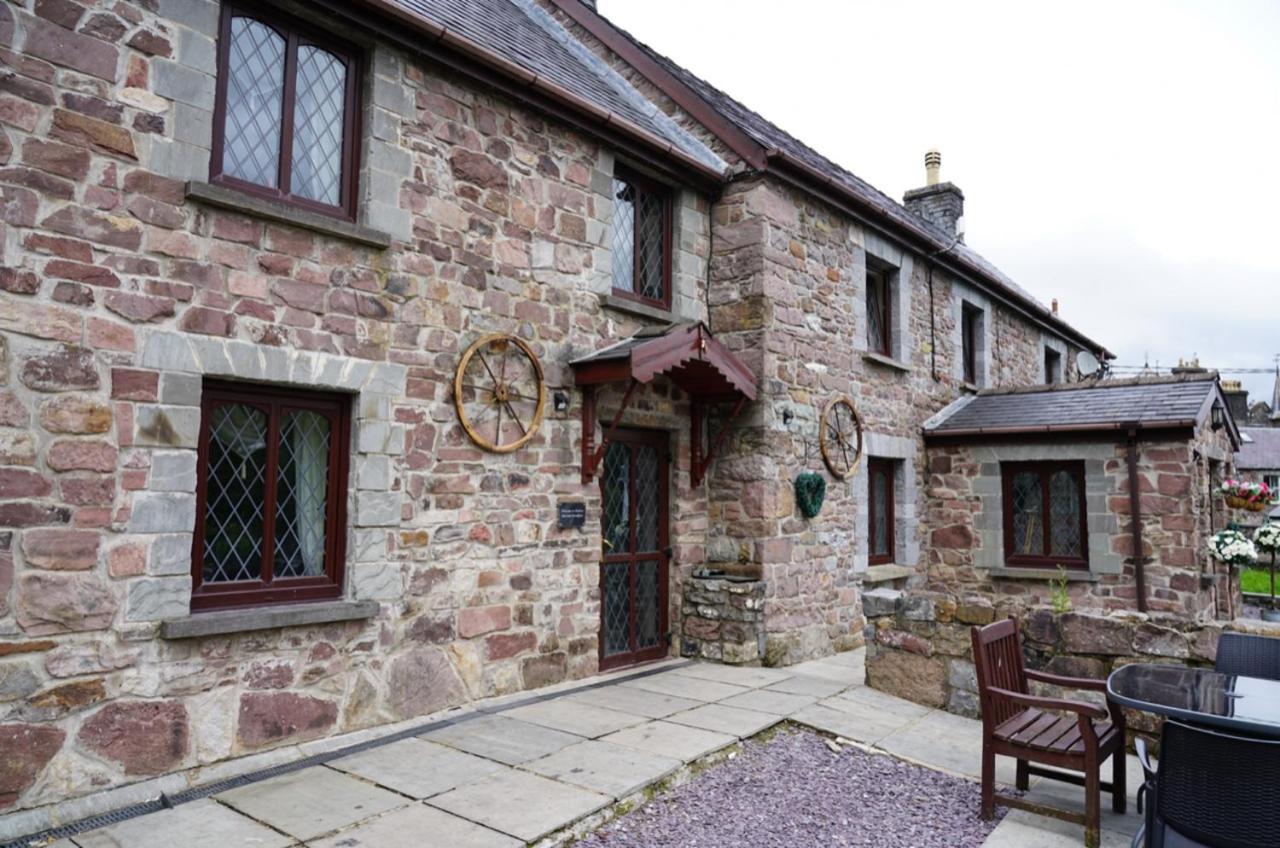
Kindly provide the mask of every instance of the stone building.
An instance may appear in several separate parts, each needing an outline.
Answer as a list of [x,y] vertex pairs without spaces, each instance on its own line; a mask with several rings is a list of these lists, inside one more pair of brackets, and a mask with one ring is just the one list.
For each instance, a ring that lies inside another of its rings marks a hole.
[[[247,3],[207,0],[27,1],[0,4],[0,228],[0,805],[13,811],[0,832],[25,833],[52,822],[51,803],[160,776],[167,788],[236,773],[240,756],[430,713],[474,698],[536,687],[679,651],[740,662],[789,663],[862,643],[860,585],[931,568],[931,458],[920,435],[925,422],[962,395],[1077,378],[1079,353],[1108,354],[965,245],[956,229],[964,196],[931,168],[927,186],[898,203],[619,30],[578,0],[383,0]],[[861,420],[862,442],[838,477],[822,462],[822,412],[845,396]],[[813,519],[798,512],[792,486],[801,470],[826,475],[826,503]],[[468,353],[482,383],[458,374]],[[457,407],[479,410],[464,428]]]

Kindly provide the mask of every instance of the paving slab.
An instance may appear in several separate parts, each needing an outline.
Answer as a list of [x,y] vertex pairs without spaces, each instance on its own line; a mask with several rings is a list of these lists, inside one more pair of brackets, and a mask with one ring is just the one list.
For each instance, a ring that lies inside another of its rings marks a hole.
[[[1124,814],[1114,813],[1109,793],[1103,792],[1101,800],[1101,826],[1105,829],[1132,836],[1141,827],[1142,817],[1137,814],[1136,799],[1136,790],[1143,778],[1141,767],[1136,758],[1130,755],[1127,759],[1126,787],[1128,798],[1127,810]],[[1033,801],[1066,810],[1084,812],[1085,796],[1082,787],[1044,778],[1034,778],[1026,797]],[[1109,761],[1103,764],[1102,780],[1110,780],[1111,768]]]
[[[138,817],[75,836],[75,842],[82,848],[195,848],[225,848],[229,846],[245,846],[249,848],[283,848],[294,844],[293,840],[210,799],[202,799],[167,810]],[[61,840],[53,845],[73,846],[71,841]]]
[[[981,777],[982,725],[978,721],[942,711],[934,711],[878,740],[877,746],[897,756],[915,761],[930,767],[976,779]],[[996,757],[996,777],[999,782],[1010,786],[1014,784],[1016,773],[1015,760],[1005,757]]]
[[384,815],[320,840],[309,842],[310,848],[426,848],[437,845],[452,848],[521,848],[523,841],[471,822],[429,806],[418,804],[390,812]]
[[807,695],[816,698],[822,698],[834,696],[848,688],[848,684],[842,682],[811,676],[798,675],[765,687],[764,691],[776,691],[791,694]]
[[822,731],[867,744],[874,744],[884,737],[918,719],[899,717],[861,703],[831,698],[798,710],[790,716],[791,720]]
[[544,758],[525,764],[523,768],[548,777],[620,799],[672,773],[683,764],[683,760],[602,741],[590,740],[566,748]]
[[836,697],[843,700],[853,701],[903,718],[918,718],[934,711],[933,709],[865,686],[854,686],[844,690]]
[[[983,844],[982,848],[1079,848],[1083,843],[1083,826],[1033,814],[1025,811],[1015,810],[1008,813]],[[1131,837],[1104,828],[1101,833],[1101,848],[1130,848]]]
[[847,686],[861,685],[865,683],[865,670],[845,664],[829,662],[822,660],[813,660],[787,667],[788,672],[795,676],[802,676],[815,677],[843,684]]
[[507,717],[570,733],[587,738],[596,738],[647,721],[645,717],[579,702],[563,696],[512,709],[502,713]]
[[429,799],[427,804],[531,843],[613,802],[609,796],[559,782],[539,775],[517,770],[506,770]]
[[271,827],[304,841],[309,840],[410,803],[406,798],[323,766],[315,766],[217,794],[217,800]]
[[480,715],[426,733],[419,737],[509,765],[516,765],[544,756],[581,741],[583,737],[497,715]]
[[622,687],[632,688],[704,702],[713,702],[749,691],[749,687],[738,686],[669,672],[664,673],[621,683]]
[[604,737],[600,740],[691,762],[736,742],[737,736],[665,721],[655,721],[625,729]]
[[817,697],[771,691],[764,689],[757,689],[725,699],[719,703],[728,706],[754,710],[782,716],[787,716],[817,701]]
[[607,687],[591,688],[563,696],[565,699],[652,719],[664,718],[675,713],[699,706],[703,702],[649,691],[628,686],[612,685]]
[[793,676],[789,671],[771,668],[734,666],[702,662],[696,662],[675,669],[670,673],[730,684],[754,688],[765,686],[785,680]]
[[505,767],[500,763],[418,738],[409,738],[328,762],[329,767],[354,775],[413,798],[422,799],[473,781]]
[[671,716],[668,720],[672,722],[733,735],[739,738],[744,738],[754,735],[779,722],[782,718],[776,715],[719,704],[708,704]]

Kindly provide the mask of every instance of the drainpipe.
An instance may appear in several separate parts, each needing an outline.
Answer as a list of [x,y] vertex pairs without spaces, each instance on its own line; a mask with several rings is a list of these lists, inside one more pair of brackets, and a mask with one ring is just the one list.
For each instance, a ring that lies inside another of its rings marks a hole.
[[1145,582],[1145,558],[1143,554],[1143,543],[1142,520],[1140,501],[1137,446],[1138,438],[1138,427],[1134,424],[1128,428],[1127,451],[1127,459],[1130,496],[1132,547],[1138,611],[1147,612],[1147,596]]

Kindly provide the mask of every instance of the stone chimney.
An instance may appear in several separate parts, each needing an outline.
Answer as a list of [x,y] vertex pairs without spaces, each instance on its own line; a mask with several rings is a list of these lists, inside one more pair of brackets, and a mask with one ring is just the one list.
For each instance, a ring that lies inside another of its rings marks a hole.
[[911,213],[963,241],[963,215],[964,195],[958,187],[949,182],[940,182],[941,153],[936,150],[930,150],[925,154],[926,176],[926,187],[906,191],[903,203]]
[[1233,417],[1238,422],[1243,422],[1247,420],[1249,415],[1248,392],[1239,380],[1221,380],[1221,388],[1226,398]]

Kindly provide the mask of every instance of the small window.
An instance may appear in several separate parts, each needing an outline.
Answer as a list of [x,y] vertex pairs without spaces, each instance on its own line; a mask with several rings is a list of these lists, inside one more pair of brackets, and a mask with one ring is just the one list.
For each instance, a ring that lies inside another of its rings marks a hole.
[[1084,471],[1082,462],[1002,463],[1005,551],[1006,561],[1008,565],[1087,568],[1087,513],[1085,508]]
[[359,69],[355,51],[327,40],[285,19],[225,3],[221,22],[218,75],[210,181],[328,214],[354,219]]
[[890,271],[868,266],[866,273],[867,345],[870,352],[892,357],[892,338],[891,323],[892,315]]
[[612,190],[614,202],[612,218],[612,263],[613,289],[615,294],[667,309],[671,306],[670,282],[672,211],[670,190],[623,169],[617,169],[613,179]]
[[193,593],[191,610],[336,598],[341,592],[344,548],[349,419],[349,403],[345,396],[205,381],[198,459],[197,516],[192,559]]
[[982,338],[983,330],[982,326],[983,314],[981,308],[963,302],[961,320],[962,346],[962,370],[964,382],[973,385],[979,385],[979,367],[978,348]]
[[1280,490],[1280,474],[1265,474],[1263,477],[1264,484],[1274,491]]
[[869,497],[868,502],[868,562],[872,565],[893,563],[895,559],[894,480],[894,462],[890,460],[868,458]]
[[1060,382],[1062,378],[1062,358],[1059,352],[1046,347],[1044,357],[1044,380],[1045,384],[1053,385]]

